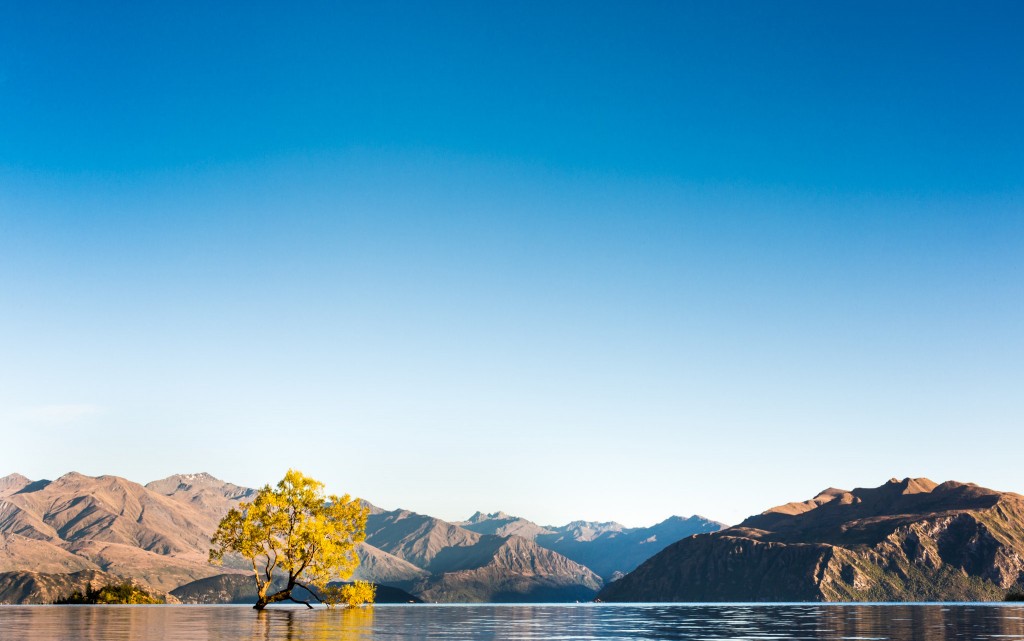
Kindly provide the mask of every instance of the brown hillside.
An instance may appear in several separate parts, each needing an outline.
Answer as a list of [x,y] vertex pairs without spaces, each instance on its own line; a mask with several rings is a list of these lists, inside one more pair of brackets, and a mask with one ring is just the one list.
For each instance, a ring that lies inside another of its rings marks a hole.
[[669,547],[602,591],[600,599],[614,601],[749,601],[977,600],[1000,599],[1009,590],[1024,586],[1024,496],[987,489],[973,484],[910,479],[893,479],[877,488],[861,488],[850,491],[828,489],[809,501],[775,507],[720,532],[687,538]]

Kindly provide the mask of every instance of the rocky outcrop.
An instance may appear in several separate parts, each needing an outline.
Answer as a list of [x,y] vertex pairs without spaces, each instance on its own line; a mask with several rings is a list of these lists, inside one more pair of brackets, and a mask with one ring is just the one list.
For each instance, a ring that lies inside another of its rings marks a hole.
[[599,599],[610,601],[864,601],[1001,600],[1008,591],[1024,587],[1024,497],[957,482],[938,484],[926,479],[893,479],[879,487],[846,491],[830,488],[808,501],[776,507],[721,532],[690,537],[671,546],[601,592]]

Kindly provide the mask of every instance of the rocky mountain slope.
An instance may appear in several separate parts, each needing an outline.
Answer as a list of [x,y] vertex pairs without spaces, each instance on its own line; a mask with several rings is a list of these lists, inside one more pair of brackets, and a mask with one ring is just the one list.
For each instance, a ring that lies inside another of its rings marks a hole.
[[360,543],[357,552],[360,559],[360,564],[351,578],[355,580],[368,581],[385,585],[409,585],[413,582],[429,577],[429,572],[405,560],[366,543]]
[[650,527],[630,528],[614,522],[575,521],[563,526],[540,526],[530,521],[500,512],[489,514],[478,512],[468,520],[459,524],[464,528],[480,533],[507,535],[513,534],[534,540],[540,546],[560,554],[592,570],[606,581],[617,579],[672,543],[695,534],[718,531],[724,528],[724,524],[699,516],[684,517],[674,516]]
[[[239,559],[228,558],[222,568],[207,564],[209,538],[223,514],[240,502],[252,497],[254,490],[221,481],[207,474],[175,475],[143,486],[116,476],[91,477],[71,472],[55,480],[33,481],[16,473],[0,479],[0,572],[28,571],[50,575],[89,571],[134,578],[164,592],[224,573],[248,573],[248,567]],[[484,534],[442,520],[404,510],[387,511],[371,505],[366,540],[359,548],[361,564],[353,578],[408,589],[430,601],[521,601],[590,599],[604,582],[586,566],[534,541],[541,536],[592,540],[620,529],[574,524],[565,531],[537,526],[523,519],[519,530],[499,527]]]
[[671,545],[620,580],[606,586],[598,598],[608,601],[734,601],[999,600],[1009,591],[1024,588],[1024,496],[951,481],[939,485],[927,479],[893,479],[879,487],[848,491],[831,488],[806,501],[776,507],[720,532],[687,538]]
[[31,480],[20,474],[14,473],[0,478],[0,499],[16,492],[22,489],[31,483]]
[[248,501],[257,494],[255,489],[238,486],[218,479],[206,473],[178,474],[146,484],[146,489],[168,497],[177,501],[186,503],[193,508],[196,515],[206,520],[205,527],[211,531],[215,528],[225,513],[242,501]]
[[210,534],[217,521],[214,509],[203,510],[116,476],[90,477],[72,472],[52,481],[29,482],[23,477],[4,477],[0,486],[7,486],[0,500],[0,571],[73,572],[81,570],[99,570],[144,581],[158,590],[168,591],[184,583],[222,572],[206,563]]
[[395,510],[370,515],[367,522],[367,543],[426,571],[430,575],[419,580],[391,583],[406,589],[428,601],[441,602],[486,601],[571,601],[592,598],[603,584],[600,577],[587,568],[522,537],[511,535],[479,534],[445,521],[405,510]]
[[603,584],[599,576],[587,568],[561,555],[541,547],[529,540],[516,536],[482,535],[473,547],[460,547],[458,555],[446,555],[445,562],[447,569],[415,584],[412,591],[429,602],[566,602],[592,600]]

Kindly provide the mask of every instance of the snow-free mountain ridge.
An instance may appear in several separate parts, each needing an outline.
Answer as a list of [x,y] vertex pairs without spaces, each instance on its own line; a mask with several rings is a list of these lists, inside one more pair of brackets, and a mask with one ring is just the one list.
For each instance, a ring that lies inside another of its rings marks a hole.
[[[56,586],[76,584],[108,575],[128,577],[161,593],[222,594],[224,589],[186,589],[189,584],[227,586],[239,583],[234,579],[210,583],[212,576],[250,573],[242,559],[227,557],[222,567],[208,564],[209,539],[225,512],[254,495],[255,490],[226,482],[207,474],[178,474],[143,485],[115,476],[90,477],[73,471],[57,479],[34,481],[15,473],[0,479],[0,585],[11,586],[7,597],[30,601],[47,598]],[[577,536],[521,520],[518,527],[495,527],[493,532],[484,532],[406,510],[385,510],[367,503],[370,508],[366,541],[358,547],[361,564],[353,578],[396,587],[429,601],[569,601],[591,599],[604,584],[601,574],[572,557],[541,543],[543,537]],[[633,563],[631,556],[613,564],[624,568]],[[481,517],[478,527],[494,526]],[[29,590],[26,585],[51,587]]]
[[609,601],[946,601],[1002,600],[1008,592],[1024,591],[1024,496],[953,481],[938,484],[926,478],[892,479],[879,487],[844,490],[828,488],[809,500],[775,507],[719,532],[680,540],[640,565],[635,571],[605,587],[598,598]]

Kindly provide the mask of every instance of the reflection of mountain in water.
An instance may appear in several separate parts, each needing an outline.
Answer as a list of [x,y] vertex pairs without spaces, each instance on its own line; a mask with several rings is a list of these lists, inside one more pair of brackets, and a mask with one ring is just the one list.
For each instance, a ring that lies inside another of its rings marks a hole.
[[633,638],[672,640],[756,638],[831,641],[842,638],[885,639],[892,641],[954,641],[1024,637],[1024,608],[1015,606],[894,604],[890,605],[747,605],[725,604],[717,606],[641,605],[581,605],[474,605],[455,607],[425,605],[344,610],[270,608],[258,614],[248,607],[184,607],[166,606],[135,608],[94,606],[8,609],[0,612],[0,638],[24,641],[53,641],[57,639],[108,639],[114,630],[119,641],[150,641],[154,639],[217,639],[221,641],[265,641],[407,639],[450,641],[469,639],[555,639],[571,635],[580,641]]

